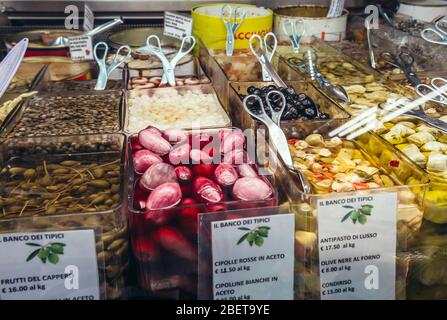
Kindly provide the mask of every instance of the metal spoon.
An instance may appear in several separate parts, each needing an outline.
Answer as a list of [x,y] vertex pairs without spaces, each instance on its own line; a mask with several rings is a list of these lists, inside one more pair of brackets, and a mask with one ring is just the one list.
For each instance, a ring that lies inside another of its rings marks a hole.
[[[89,36],[93,37],[94,36],[102,33],[110,29],[119,24],[123,24],[123,20],[120,18],[116,18],[113,20],[105,23],[81,35],[82,36]],[[64,36],[60,36],[51,42],[50,46],[67,46],[69,45],[69,41],[68,37]]]

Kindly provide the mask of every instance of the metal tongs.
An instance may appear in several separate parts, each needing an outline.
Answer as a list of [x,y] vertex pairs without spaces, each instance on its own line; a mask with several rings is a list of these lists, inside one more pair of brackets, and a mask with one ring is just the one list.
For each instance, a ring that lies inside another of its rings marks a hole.
[[411,85],[416,86],[420,85],[421,81],[414,71],[413,67],[415,60],[413,56],[409,53],[402,51],[401,50],[398,56],[397,56],[389,52],[382,52],[380,56],[387,63],[403,71],[407,79]]
[[[106,64],[106,60],[109,48],[105,42],[100,42],[95,45],[93,53],[95,59],[98,64],[99,68],[99,73],[96,85],[94,90],[105,90],[109,77],[114,70],[131,56],[131,48],[128,46],[121,46],[117,51],[112,61],[108,67]],[[98,58],[98,50],[100,47],[104,47],[104,54],[102,58]],[[124,55],[120,54],[122,50],[126,50],[128,54]]]
[[365,22],[367,33],[367,40],[369,55],[369,59],[371,67],[371,68],[376,69],[377,67],[374,51],[371,38],[371,28],[370,21],[367,19]]
[[[269,63],[270,63],[276,51],[277,47],[277,39],[274,33],[270,32],[265,35],[263,39],[259,35],[255,34],[251,37],[249,42],[252,53],[256,56],[258,56],[258,52],[262,51],[267,59]],[[263,77],[263,81],[273,81],[269,73],[263,65],[262,67]],[[269,50],[269,46],[268,41],[269,38],[273,38],[271,50]],[[259,45],[257,48],[254,40],[258,40]]]
[[[442,28],[441,24],[447,24],[447,16],[443,16],[436,20],[434,24],[434,28],[427,28],[421,31],[421,37],[428,42],[436,44],[445,45],[447,45],[447,30],[443,26]],[[429,37],[428,34],[433,35],[438,39],[434,41],[433,37]]]
[[[311,189],[307,180],[301,171],[295,169],[294,166],[287,139],[280,126],[281,117],[286,105],[286,98],[280,91],[274,90],[268,93],[266,97],[267,105],[272,115],[271,119],[265,111],[262,99],[256,95],[249,95],[244,98],[243,102],[245,111],[253,117],[263,123],[267,127],[269,134],[269,140],[280,155],[289,170],[297,174],[301,181],[304,194],[305,193],[310,193]],[[271,104],[269,99],[271,94],[275,94],[280,96],[282,100],[282,106],[279,111],[275,111]],[[247,101],[251,99],[254,99],[258,101],[261,109],[261,114],[256,114],[248,108]]]
[[300,18],[301,19],[285,19],[282,24],[282,29],[284,33],[289,39],[291,43],[294,52],[297,53],[299,52],[300,44],[300,42],[305,33],[305,29],[304,20]]
[[[253,53],[261,65],[263,70],[267,76],[271,78],[276,85],[278,87],[287,88],[287,85],[285,83],[274,69],[270,62],[271,57],[270,53],[272,56],[274,51],[268,51],[268,46],[263,46],[261,45],[256,48],[251,45],[251,40],[253,39],[250,39],[250,43],[252,50]],[[270,55],[270,60],[269,58]]]
[[[168,60],[163,52],[161,44],[160,39],[157,35],[150,35],[146,41],[146,47],[140,48],[156,56],[161,60],[163,67],[163,75],[162,79],[161,84],[168,84],[172,86],[176,86],[175,72],[175,68],[177,64],[181,59],[187,55],[194,49],[196,42],[195,37],[191,36],[187,36],[183,38],[180,48],[178,52],[171,61]],[[155,46],[150,43],[153,38],[157,41]],[[187,42],[189,46],[185,51],[184,48]]]
[[234,44],[235,34],[237,30],[244,21],[246,16],[246,11],[240,7],[236,7],[233,11],[233,8],[229,5],[223,5],[221,13],[221,18],[225,26],[227,31],[226,44],[226,56],[232,56],[234,51]]
[[[413,109],[405,111],[402,115],[412,117],[421,120],[447,134],[447,123],[435,118],[428,116],[421,105],[420,105]],[[406,106],[404,105],[409,103],[408,99],[404,98],[398,99],[391,99],[384,104],[380,105],[382,109],[387,112],[392,111]]]
[[298,63],[296,58],[289,58],[288,63],[304,72],[309,74],[312,80],[317,82],[322,89],[337,99],[349,104],[352,103],[345,89],[341,86],[332,84],[331,82],[322,75],[317,66],[318,56],[314,50],[307,50],[303,55],[303,60],[302,64]]
[[[119,24],[123,24],[123,20],[120,18],[116,18],[113,20],[105,23],[81,35],[82,36],[89,36],[93,37],[94,36],[102,33],[110,29]],[[67,46],[69,45],[69,41],[68,37],[64,36],[60,36],[53,40],[50,46]]]
[[443,86],[447,85],[447,80],[441,77],[436,77],[431,80],[431,85],[421,84],[419,84],[416,88],[417,93],[421,96],[425,97],[434,93],[437,94],[434,96],[429,98],[431,101],[445,105],[447,105],[447,96],[446,91],[442,89],[442,86],[439,86],[438,83],[443,83]]

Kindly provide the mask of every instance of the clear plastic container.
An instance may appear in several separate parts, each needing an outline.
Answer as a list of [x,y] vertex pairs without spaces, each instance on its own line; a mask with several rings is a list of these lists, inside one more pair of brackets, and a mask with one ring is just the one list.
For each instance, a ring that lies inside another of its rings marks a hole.
[[86,134],[105,133],[113,133],[122,131],[122,91],[81,92],[64,92],[38,95],[28,100],[20,106],[15,114],[8,122],[4,124],[3,136],[14,137],[37,136]]
[[[249,209],[252,214],[256,215],[256,208],[277,206],[279,196],[275,176],[258,176],[271,186],[273,192],[268,199],[260,201],[248,201],[234,200],[230,189],[223,188],[227,200],[222,202],[205,204],[201,203],[190,205],[181,204],[169,209],[152,210],[146,211],[140,209],[135,193],[142,189],[138,187],[140,175],[134,174],[133,155],[130,142],[128,146],[129,170],[129,193],[128,206],[132,245],[138,272],[138,284],[150,294],[157,297],[184,298],[197,298],[198,246],[198,217],[189,221],[186,217],[187,213],[224,214],[229,218],[234,210]],[[204,134],[210,135],[213,139],[218,139],[218,130],[197,130],[187,133],[194,136]],[[182,185],[182,198],[189,197],[194,197],[191,193],[192,184]],[[160,243],[161,236],[165,239],[172,240],[175,245],[169,247],[168,243]],[[171,217],[168,221],[156,220],[157,217]],[[191,164],[191,168],[198,166]]]
[[[204,85],[197,85],[178,87],[161,88],[129,91],[127,94],[126,104],[125,131],[132,134],[137,132],[143,129],[149,125],[155,125],[161,129],[165,129],[169,127],[179,127],[185,129],[191,129],[192,127],[211,128],[231,127],[231,121],[225,109],[220,102],[212,85],[206,84]],[[155,101],[160,96],[165,102],[162,103]],[[192,108],[196,108],[194,117],[192,114]],[[167,106],[168,99],[171,105]],[[139,103],[136,108],[133,105]],[[174,103],[174,96],[177,100]]]
[[[428,42],[421,38],[419,31],[412,34],[393,28],[387,24],[381,23],[377,30],[372,30],[371,36],[372,42],[374,46],[395,54],[400,52],[401,48],[404,47],[410,54],[414,56],[416,63],[420,69],[418,75],[428,77],[445,76],[447,69],[445,65],[445,46]],[[427,23],[425,27],[428,28],[434,28],[434,25]],[[397,19],[400,20],[405,20],[404,16]]]
[[[386,192],[397,192],[399,201],[397,215],[396,299],[405,299],[409,259],[410,250],[417,242],[423,215],[424,194],[428,184],[428,176],[416,166],[396,152],[375,135],[366,134],[355,140],[354,145],[371,164],[380,169],[381,174],[386,175],[392,179],[394,186],[348,192],[332,193],[317,193],[314,187],[311,193],[307,194],[302,191],[300,180],[297,175],[279,166],[277,172],[278,181],[284,181],[280,186],[284,189],[296,215],[296,230],[300,232],[297,236],[296,249],[298,253],[295,258],[295,299],[320,299],[319,245],[317,245],[318,231],[317,202],[322,199],[326,199],[331,195],[363,195]],[[319,127],[312,123],[292,123],[281,125],[288,139],[302,139],[312,133],[318,133],[326,137],[330,131],[339,126],[341,122],[333,121],[326,126]],[[300,237],[315,240],[299,242]],[[295,183],[289,183],[291,178]]]
[[[125,158],[124,154],[125,136],[120,134],[30,138],[7,138],[0,145],[0,159],[3,170],[0,177],[2,212],[0,216],[0,233],[61,231],[94,229],[95,235],[100,294],[100,299],[119,299],[123,293],[129,259],[127,223],[125,212]],[[96,183],[102,183],[102,186],[92,187]]]
[[[237,49],[232,57],[227,57],[224,50],[215,50],[209,49],[200,41],[199,54],[199,59],[203,69],[212,82],[220,99],[226,108],[229,104],[229,89],[230,82],[242,82],[263,81],[262,68],[255,56],[251,53],[250,49]],[[297,73],[286,65],[285,62],[279,59],[279,55],[275,54],[272,59],[271,64],[283,80],[299,80],[302,76]]]
[[[231,115],[235,125],[242,128],[246,129],[248,128],[255,129],[259,126],[259,122],[251,117],[244,109],[243,102],[240,95],[246,95],[248,87],[253,86],[257,88],[263,88],[261,87],[272,85],[272,82],[239,82],[230,84],[230,95]],[[312,84],[305,82],[291,81],[287,81],[286,84],[294,88],[296,92],[303,93],[313,100],[319,107],[321,113],[327,113],[330,117],[330,119],[347,119],[351,116],[344,111],[334,102]],[[315,121],[324,124],[327,120],[300,120],[300,122]],[[289,121],[284,121],[282,122],[286,123]]]

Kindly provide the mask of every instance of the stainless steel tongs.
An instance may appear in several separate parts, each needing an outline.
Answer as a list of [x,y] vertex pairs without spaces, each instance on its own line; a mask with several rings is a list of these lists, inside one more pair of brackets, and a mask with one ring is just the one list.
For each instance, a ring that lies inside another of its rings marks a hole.
[[322,75],[317,66],[318,56],[314,50],[307,50],[303,55],[303,63],[297,64],[295,58],[289,58],[287,62],[293,66],[298,68],[305,73],[309,74],[311,80],[316,81],[322,89],[335,98],[349,104],[352,103],[346,91],[342,86],[334,85],[327,79]]
[[[249,95],[244,98],[243,102],[245,111],[253,117],[263,123],[267,127],[269,134],[269,140],[281,157],[289,170],[297,174],[300,179],[304,193],[310,193],[311,191],[310,185],[302,172],[294,168],[292,158],[286,137],[280,126],[280,119],[286,105],[286,98],[280,91],[274,90],[268,93],[266,97],[267,105],[272,115],[271,119],[265,111],[262,99],[256,95]],[[275,111],[270,102],[269,98],[271,94],[276,94],[280,96],[283,101],[283,104],[281,110]],[[260,114],[256,114],[247,106],[247,100],[254,99],[258,101],[260,106],[261,112]]]

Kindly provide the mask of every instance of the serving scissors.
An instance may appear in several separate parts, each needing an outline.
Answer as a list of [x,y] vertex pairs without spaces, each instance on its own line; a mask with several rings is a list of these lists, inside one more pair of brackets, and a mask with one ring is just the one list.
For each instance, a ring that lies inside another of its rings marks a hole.
[[[417,93],[421,96],[427,97],[426,96],[430,95],[429,100],[445,105],[447,105],[447,95],[446,91],[441,88],[446,85],[447,85],[447,80],[444,78],[440,77],[436,77],[431,80],[431,85],[421,84],[419,84],[416,88]],[[439,87],[438,83],[443,83],[443,85]],[[434,97],[433,94],[438,94]]]
[[[250,48],[253,54],[258,57],[259,61],[258,53],[262,51],[265,56],[270,63],[276,51],[277,47],[277,38],[273,32],[270,32],[265,35],[263,40],[260,35],[255,34],[251,37],[249,42]],[[262,66],[263,76],[263,81],[273,81],[269,73],[264,66]],[[269,38],[273,39],[272,42],[271,50],[269,50],[269,43],[268,45]],[[257,48],[255,45],[255,40],[258,40],[259,45]]]
[[414,71],[413,67],[415,60],[413,56],[409,53],[402,51],[400,51],[399,55],[395,55],[389,52],[382,52],[380,55],[383,60],[387,63],[403,71],[407,79],[413,86],[417,86],[421,84],[421,81]]
[[[194,49],[196,42],[195,36],[187,36],[183,38],[180,48],[176,55],[172,59],[171,61],[168,60],[162,49],[160,38],[156,35],[150,35],[146,41],[146,47],[141,48],[139,49],[144,50],[151,54],[157,56],[161,60],[163,67],[163,74],[161,84],[168,84],[172,86],[176,85],[175,73],[174,73],[176,65],[181,59],[187,55]],[[151,44],[151,39],[155,39],[156,45]],[[185,50],[184,49],[188,41],[190,46]]]
[[[223,5],[221,13],[221,18],[225,26],[227,31],[226,44],[226,56],[232,56],[234,51],[234,44],[235,34],[237,30],[244,21],[247,13],[246,10],[240,7],[233,8],[232,6],[228,5]],[[238,21],[239,18],[239,23]]]
[[[286,97],[279,91],[273,90],[266,96],[267,106],[272,114],[272,118],[275,113],[275,120],[272,120],[267,114],[264,108],[264,105],[261,98],[254,94],[246,96],[243,101],[245,111],[253,117],[263,123],[267,127],[269,134],[269,140],[280,155],[288,169],[297,174],[301,181],[304,193],[310,193],[310,186],[302,172],[294,168],[292,158],[288,144],[288,141],[283,131],[279,125],[282,113],[286,104]],[[269,95],[273,93],[279,95],[283,101],[283,108],[279,111],[275,111],[271,105],[269,99]],[[251,111],[246,103],[251,99],[254,99],[258,101],[261,109],[261,113],[257,114]]]
[[[421,31],[421,37],[425,40],[431,43],[443,45],[447,45],[447,29],[443,28],[440,24],[447,24],[447,16],[443,16],[436,20],[434,24],[434,28],[427,28]],[[433,40],[433,35],[434,36],[437,40]],[[431,35],[432,37],[431,37],[427,35]]]
[[[106,60],[108,53],[108,49],[109,51],[108,45],[104,42],[100,42],[95,45],[93,52],[94,57],[99,67],[99,73],[96,85],[94,90],[104,90],[106,87],[109,78],[111,74],[117,67],[130,58],[131,54],[131,48],[126,45],[119,48],[116,53],[112,61],[108,67],[106,64]],[[100,47],[104,47],[104,54],[102,58],[98,58],[98,50]],[[127,50],[127,53],[125,55],[121,55],[121,50]]]
[[305,27],[304,20],[300,18],[301,19],[284,19],[282,23],[282,29],[284,33],[289,39],[291,43],[294,52],[297,53],[299,52],[300,44],[300,42],[305,33]]

